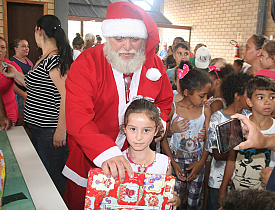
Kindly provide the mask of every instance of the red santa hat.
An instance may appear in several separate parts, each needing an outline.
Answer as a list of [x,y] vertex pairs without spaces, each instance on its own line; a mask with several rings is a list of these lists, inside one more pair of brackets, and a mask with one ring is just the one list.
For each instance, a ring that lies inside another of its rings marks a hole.
[[103,21],[102,26],[102,33],[104,37],[135,37],[145,39],[147,39],[148,35],[147,28],[149,28],[151,23],[145,20],[148,18],[152,19],[148,14],[148,13],[138,6],[132,3],[128,2],[116,2],[108,6],[107,11],[106,20]]
[[107,11],[106,19],[102,22],[102,35],[105,37],[134,37],[146,39],[146,55],[147,61],[146,59],[145,65],[151,66],[152,62],[155,52],[155,47],[159,42],[159,33],[157,27],[157,25],[147,12],[138,6],[130,2],[121,1],[119,2],[113,3],[108,6]]

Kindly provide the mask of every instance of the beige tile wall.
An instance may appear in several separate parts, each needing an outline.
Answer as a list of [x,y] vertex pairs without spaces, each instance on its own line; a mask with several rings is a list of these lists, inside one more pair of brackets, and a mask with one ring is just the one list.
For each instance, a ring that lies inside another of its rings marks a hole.
[[[164,14],[174,25],[183,25],[192,26],[191,37],[191,49],[193,49],[197,43],[202,42],[208,46],[211,52],[212,58],[219,57],[223,57],[229,62],[233,62],[234,58],[234,51],[233,46],[228,43],[232,39],[236,39],[239,31],[242,35],[239,43],[240,47],[240,58],[242,55],[242,50],[244,47],[246,41],[252,34],[256,33],[256,29],[258,9],[258,4],[259,0],[183,0],[164,0]],[[275,24],[272,19],[270,14],[271,2],[270,0],[269,7],[266,34],[267,36],[274,35],[275,39]],[[173,34],[170,35],[172,36],[167,39],[172,40],[173,38]]]

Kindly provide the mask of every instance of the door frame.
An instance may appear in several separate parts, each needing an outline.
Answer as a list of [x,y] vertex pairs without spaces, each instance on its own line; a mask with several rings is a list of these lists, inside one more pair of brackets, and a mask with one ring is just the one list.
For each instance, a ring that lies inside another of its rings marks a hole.
[[[34,4],[43,5],[43,15],[46,15],[48,12],[48,2],[39,2],[35,1],[21,0],[3,0],[3,13],[4,29],[4,38],[7,44],[8,42],[9,44],[8,35],[8,25],[7,8],[7,4],[8,2],[19,3],[30,4]],[[9,49],[7,46],[7,56],[9,53]]]

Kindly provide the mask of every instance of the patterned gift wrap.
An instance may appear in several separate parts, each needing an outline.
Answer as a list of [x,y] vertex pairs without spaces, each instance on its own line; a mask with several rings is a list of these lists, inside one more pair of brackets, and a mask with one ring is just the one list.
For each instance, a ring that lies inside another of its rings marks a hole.
[[169,210],[173,208],[168,204],[168,200],[174,196],[170,193],[174,190],[175,181],[175,177],[171,176],[151,174],[145,173],[134,173],[134,178],[131,180],[126,172],[126,177],[124,182],[121,182],[112,178],[108,178],[104,175],[102,170],[95,169],[91,169],[89,172],[88,183],[86,191],[85,204],[85,210],[96,210],[100,209],[115,210],[134,209],[157,210]]
[[2,150],[0,150],[0,176],[1,180],[0,189],[0,210],[2,206],[2,201],[4,189],[5,172],[5,165],[4,158]]

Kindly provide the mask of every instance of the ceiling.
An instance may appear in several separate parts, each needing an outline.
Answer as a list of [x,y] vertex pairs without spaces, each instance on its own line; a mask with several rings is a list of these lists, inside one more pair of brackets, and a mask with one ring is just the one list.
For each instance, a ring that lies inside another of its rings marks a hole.
[[[69,0],[69,16],[85,18],[104,19],[106,18],[107,6],[112,3],[117,2],[122,0],[73,0]],[[138,0],[128,0],[129,2],[136,3],[142,3],[147,5],[148,9],[145,9],[148,13],[157,24],[163,24],[172,25],[172,24],[163,14],[159,12],[151,5],[145,0],[144,1]]]

